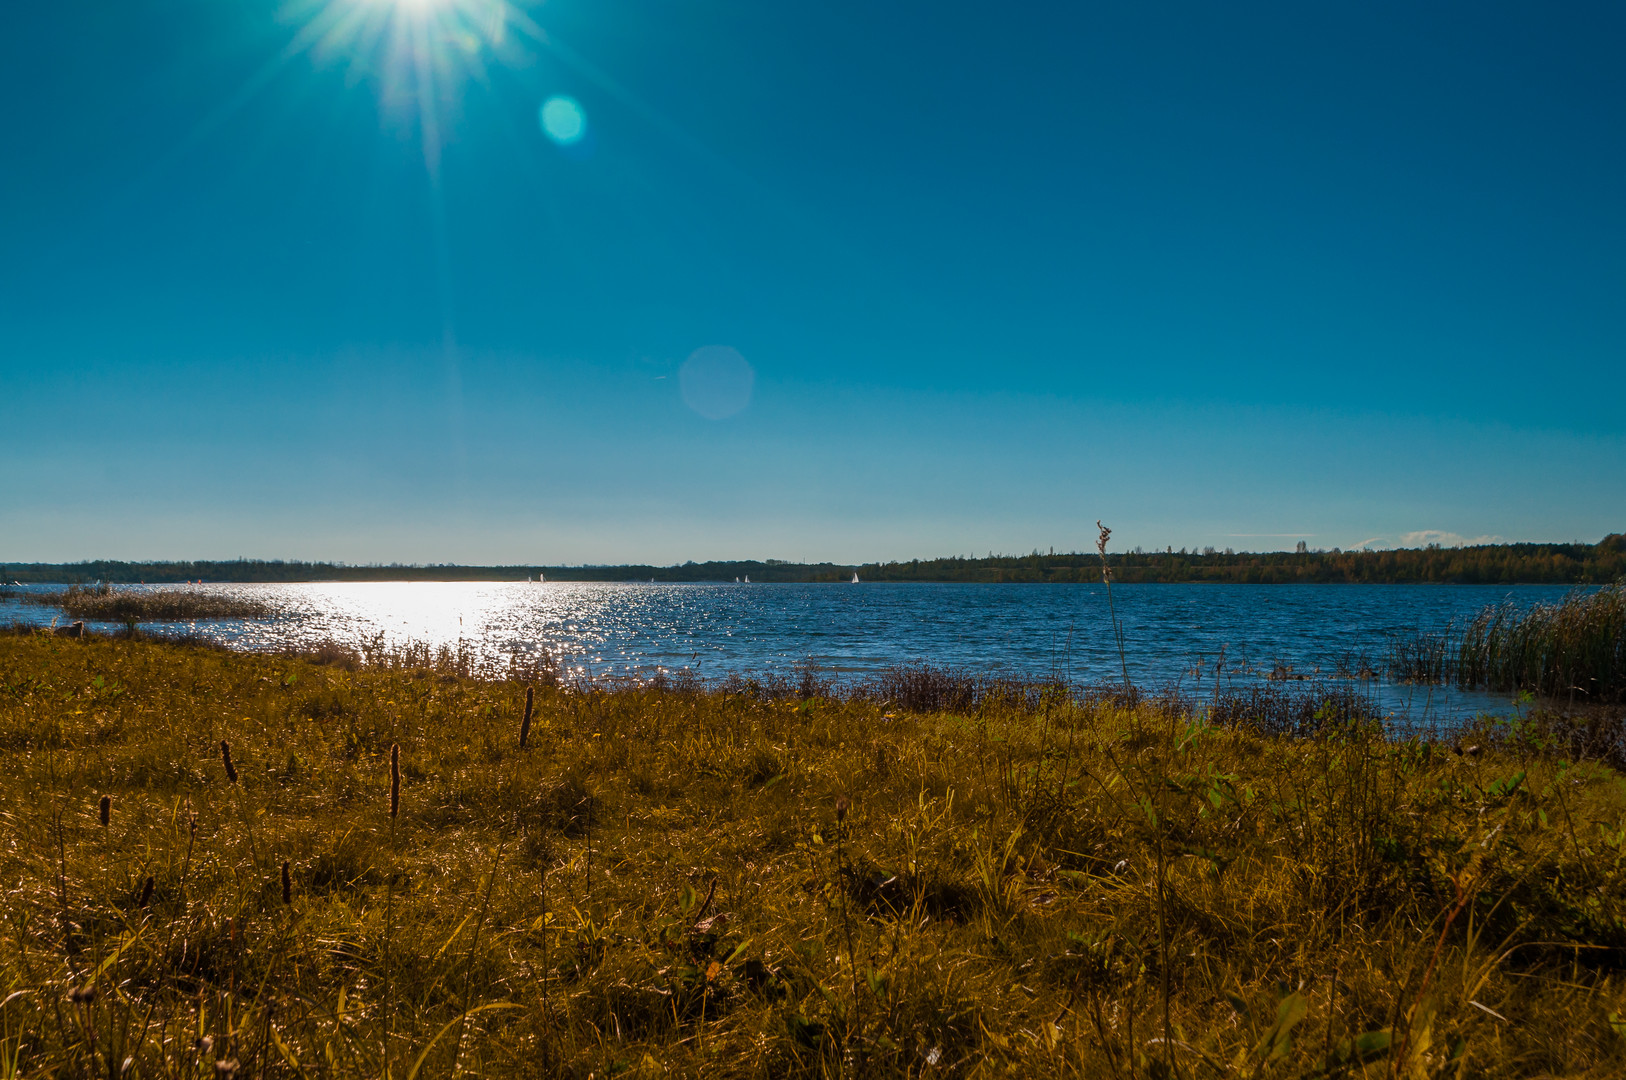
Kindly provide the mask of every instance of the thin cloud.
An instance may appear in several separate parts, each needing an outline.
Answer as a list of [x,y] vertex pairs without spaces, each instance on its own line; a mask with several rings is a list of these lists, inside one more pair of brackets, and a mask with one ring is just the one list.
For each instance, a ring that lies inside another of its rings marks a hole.
[[1224,534],[1232,538],[1295,538],[1300,537],[1309,538],[1318,534],[1307,532],[1286,532],[1284,533],[1240,533]]
[[1410,532],[1401,535],[1400,540],[1402,546],[1417,547],[1436,545],[1443,547],[1458,547],[1505,543],[1505,539],[1497,535],[1483,535],[1469,538],[1454,532],[1430,529]]

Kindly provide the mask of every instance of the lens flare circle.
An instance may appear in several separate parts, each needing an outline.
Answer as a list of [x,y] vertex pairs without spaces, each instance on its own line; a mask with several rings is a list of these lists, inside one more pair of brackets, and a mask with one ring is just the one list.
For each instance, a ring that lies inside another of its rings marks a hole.
[[554,142],[562,146],[569,146],[578,142],[586,135],[587,127],[586,116],[579,103],[568,96],[556,95],[546,100],[540,108],[539,119],[543,132]]
[[726,346],[706,346],[694,351],[680,368],[679,377],[682,399],[691,409],[708,420],[720,420],[744,410],[750,403],[754,387],[755,373],[748,361],[734,348]]

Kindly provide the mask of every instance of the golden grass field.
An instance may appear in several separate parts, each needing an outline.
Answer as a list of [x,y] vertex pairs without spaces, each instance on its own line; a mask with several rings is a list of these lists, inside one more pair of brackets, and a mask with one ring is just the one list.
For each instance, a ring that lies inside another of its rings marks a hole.
[[[1430,744],[1338,722],[1305,739],[1204,725],[1201,713],[1044,693],[992,695],[957,713],[908,711],[887,701],[671,686],[562,686],[547,678],[473,676],[449,661],[361,665],[338,649],[317,658],[246,654],[135,638],[70,640],[22,631],[0,637],[0,883],[0,1076],[119,1077],[742,1076],[1471,1077],[1626,1076],[1626,779],[1604,764],[1559,757],[1534,722]],[[392,815],[390,747],[399,746],[399,803]]]

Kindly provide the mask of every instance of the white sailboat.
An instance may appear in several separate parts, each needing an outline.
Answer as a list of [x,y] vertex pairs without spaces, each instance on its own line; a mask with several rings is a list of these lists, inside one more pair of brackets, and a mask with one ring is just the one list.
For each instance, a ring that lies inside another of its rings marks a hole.
[[750,579],[748,574],[744,576],[744,583],[750,583]]
[[856,571],[854,573],[850,583],[856,584],[860,583],[860,579]]

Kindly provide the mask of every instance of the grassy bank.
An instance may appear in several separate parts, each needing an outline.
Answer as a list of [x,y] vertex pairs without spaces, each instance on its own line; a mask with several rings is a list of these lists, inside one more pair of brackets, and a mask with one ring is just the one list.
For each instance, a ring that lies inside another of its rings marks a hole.
[[1326,719],[1310,738],[1261,734],[1239,706],[1216,728],[1150,705],[1006,691],[936,698],[919,686],[847,701],[794,686],[571,688],[422,667],[247,655],[153,641],[0,636],[0,743],[8,752],[0,852],[0,1074],[354,1076],[556,1075],[1621,1076],[1626,1056],[1626,782],[1605,764],[1554,757],[1539,728],[1479,732],[1454,747],[1387,740],[1370,727]]

